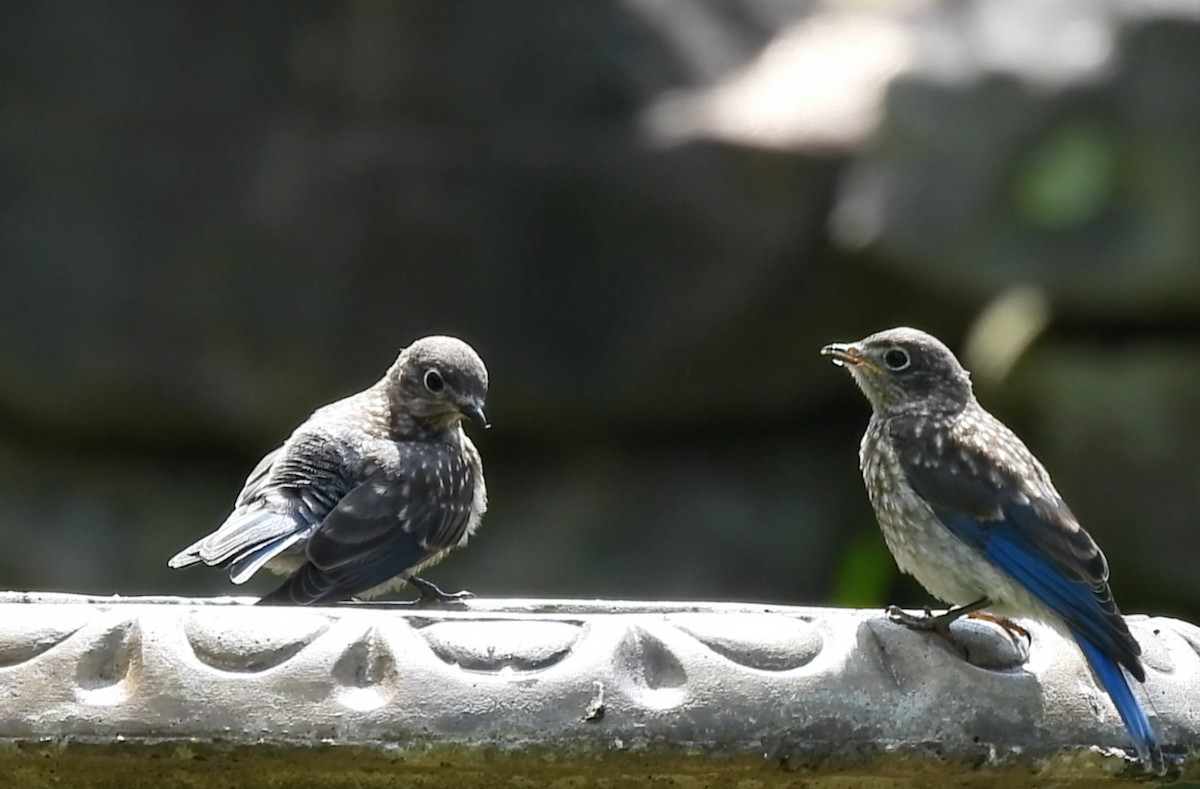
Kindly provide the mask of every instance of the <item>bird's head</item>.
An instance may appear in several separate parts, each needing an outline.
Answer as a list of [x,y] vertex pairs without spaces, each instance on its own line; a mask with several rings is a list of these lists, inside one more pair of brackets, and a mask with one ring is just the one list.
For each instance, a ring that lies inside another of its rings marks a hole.
[[885,416],[906,412],[957,413],[973,399],[970,377],[954,355],[941,341],[926,333],[912,328],[901,327],[886,330],[852,343],[834,343],[821,348],[821,354],[831,358],[835,364],[846,367],[878,415]]
[[393,404],[428,429],[445,429],[455,426],[465,417],[485,427],[489,427],[484,411],[488,388],[488,373],[479,355],[466,343],[456,338],[445,336],[429,336],[416,341],[403,350],[387,376],[393,393]]

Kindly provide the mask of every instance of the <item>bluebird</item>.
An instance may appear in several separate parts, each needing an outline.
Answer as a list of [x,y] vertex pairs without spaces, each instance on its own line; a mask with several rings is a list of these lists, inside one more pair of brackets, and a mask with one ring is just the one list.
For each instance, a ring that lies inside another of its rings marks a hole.
[[820,352],[848,370],[873,407],[860,447],[860,464],[868,494],[888,546],[901,570],[915,577],[934,597],[958,607],[936,617],[917,617],[889,608],[889,616],[908,626],[944,630],[954,618],[986,609],[999,617],[1025,616],[1051,625],[1075,642],[1128,729],[1142,762],[1157,773],[1164,771],[1163,757],[1153,729],[1128,680],[1146,681],[1140,647],[1121,616],[1108,585],[1109,569],[1105,556],[1059,495],[1043,466],[1012,431],[977,403],[968,373],[943,342],[912,328],[893,328],[853,343],[826,345]]
[[480,455],[460,425],[464,417],[487,427],[484,409],[489,377],[481,359],[469,345],[453,337],[433,336],[417,340],[403,350],[381,379],[368,389],[316,410],[282,445],[262,458],[247,479],[230,515],[219,528],[171,558],[169,566],[177,568],[198,563],[229,568],[232,583],[241,584],[263,567],[289,577],[259,603],[319,604],[373,596],[411,583],[426,601],[464,598],[470,593],[449,594],[416,574],[464,544],[477,528],[486,509],[487,498]]

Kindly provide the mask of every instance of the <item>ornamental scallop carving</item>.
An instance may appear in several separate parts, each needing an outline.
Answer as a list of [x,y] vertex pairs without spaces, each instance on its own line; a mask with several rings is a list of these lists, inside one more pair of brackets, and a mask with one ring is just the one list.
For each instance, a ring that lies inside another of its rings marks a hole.
[[434,654],[444,662],[472,672],[527,672],[545,669],[567,658],[580,636],[581,628],[578,624],[546,621],[496,620],[454,620],[427,625],[418,631]]
[[[323,608],[255,607],[247,600],[118,599],[0,593],[0,743],[127,741],[294,746],[329,742],[381,749],[406,763],[433,748],[469,747],[507,753],[533,746],[544,754],[654,754],[665,748],[744,760],[822,764],[859,764],[866,754],[969,765],[1016,765],[1041,771],[1054,754],[1094,753],[1106,776],[1116,769],[1135,769],[1124,728],[1075,648],[1051,629],[1025,621],[1029,640],[984,621],[958,621],[949,636],[907,630],[888,621],[882,612],[740,604],[472,600],[448,607],[342,605]],[[1168,754],[1176,762],[1200,743],[1200,628],[1170,619],[1129,617],[1150,669],[1145,692]]]
[[187,617],[184,627],[188,642],[196,658],[206,666],[223,671],[239,673],[257,673],[276,667],[290,660],[329,629],[329,617],[315,611],[299,610],[284,616],[263,615],[270,609],[222,607],[212,610],[192,611]]
[[732,663],[762,671],[788,671],[800,668],[810,663],[823,649],[823,641],[819,632],[805,620],[773,614],[748,614],[735,618],[713,614],[685,613],[670,615],[668,621]]
[[0,668],[15,666],[30,661],[65,641],[94,619],[94,614],[88,610],[78,609],[60,615],[32,622],[7,618],[0,622]]
[[76,662],[75,681],[76,695],[81,702],[90,705],[112,706],[122,703],[133,689],[141,662],[141,628],[136,620],[128,619],[111,626],[78,634],[77,639],[83,642],[83,650]]

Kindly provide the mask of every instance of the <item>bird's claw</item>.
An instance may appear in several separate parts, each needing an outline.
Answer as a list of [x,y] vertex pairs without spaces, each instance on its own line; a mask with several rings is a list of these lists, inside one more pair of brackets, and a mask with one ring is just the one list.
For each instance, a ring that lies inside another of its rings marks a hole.
[[453,593],[443,592],[428,595],[422,595],[420,600],[424,603],[438,603],[459,602],[475,598],[477,596],[468,590],[461,590]]
[[998,626],[1003,630],[1011,637],[1019,637],[1024,639],[1027,646],[1032,646],[1032,635],[1030,631],[1018,624],[1010,618],[984,612],[973,612],[967,615],[969,618],[993,623]]
[[964,659],[970,659],[968,648],[954,639],[951,634],[950,625],[956,620],[964,616],[993,623],[1000,627],[1012,640],[1018,634],[1023,636],[1030,645],[1033,639],[1028,631],[1008,618],[981,611],[991,605],[989,598],[982,598],[971,603],[955,607],[935,616],[926,605],[923,616],[909,614],[896,605],[887,606],[885,614],[889,621],[914,630],[936,632],[959,649]]
[[434,583],[414,575],[407,580],[421,595],[414,605],[421,607],[464,601],[475,597],[474,593],[464,590],[452,593],[444,591]]
[[890,605],[885,610],[885,616],[892,622],[914,630],[920,630],[945,632],[948,623],[939,616],[934,616],[929,607],[925,607],[922,615],[912,615],[896,605]]
[[934,632],[957,649],[964,660],[969,658],[968,650],[953,638],[950,629],[950,625],[959,615],[954,608],[939,615],[934,615],[929,607],[925,606],[921,615],[910,614],[896,605],[890,605],[885,610],[885,614],[889,621],[902,626],[908,629],[925,632]]

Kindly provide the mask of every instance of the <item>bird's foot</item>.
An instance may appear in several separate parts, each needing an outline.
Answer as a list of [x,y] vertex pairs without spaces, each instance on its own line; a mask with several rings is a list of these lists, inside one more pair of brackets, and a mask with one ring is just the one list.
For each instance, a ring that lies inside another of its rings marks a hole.
[[1018,624],[1013,620],[1009,618],[985,612],[973,612],[966,615],[970,618],[990,622],[998,626],[1011,636],[1019,637],[1024,639],[1027,645],[1032,645],[1032,635],[1028,630]]
[[906,612],[898,606],[892,605],[887,607],[885,614],[889,620],[910,629],[936,632],[949,639],[950,635],[949,626],[955,620],[965,615],[972,615],[991,604],[986,597],[969,604],[950,609],[938,615],[934,616],[928,606],[924,607],[924,615],[914,615]]
[[415,604],[420,607],[464,601],[475,597],[474,593],[464,590],[452,593],[446,592],[432,582],[418,576],[408,578],[408,583],[418,590],[420,596]]
[[885,610],[885,614],[889,621],[910,629],[936,632],[949,638],[949,625],[955,617],[946,618],[950,611],[935,617],[929,607],[925,607],[922,614],[916,615],[908,613],[898,606],[890,605]]

